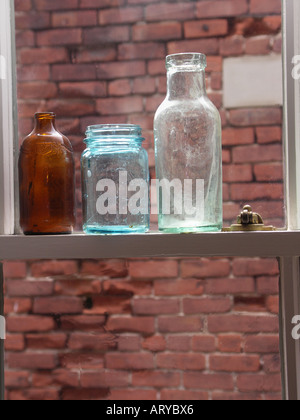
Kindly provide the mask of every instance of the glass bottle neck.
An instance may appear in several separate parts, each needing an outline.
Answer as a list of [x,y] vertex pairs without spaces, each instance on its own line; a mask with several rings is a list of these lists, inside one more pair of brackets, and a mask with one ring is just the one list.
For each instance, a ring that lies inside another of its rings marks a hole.
[[50,113],[46,113],[42,114],[36,114],[35,117],[35,125],[34,130],[35,132],[50,133],[54,131],[56,131],[55,124],[55,115]]
[[168,89],[168,93],[167,95],[169,100],[188,99],[197,99],[202,96],[206,96],[205,74],[205,70],[186,71],[171,69],[170,68],[167,75]]

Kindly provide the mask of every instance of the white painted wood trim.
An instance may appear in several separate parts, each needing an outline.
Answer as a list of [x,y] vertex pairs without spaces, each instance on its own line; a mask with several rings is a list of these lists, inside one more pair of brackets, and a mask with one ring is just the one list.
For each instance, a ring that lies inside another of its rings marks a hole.
[[5,234],[13,234],[15,230],[15,220],[14,216],[15,210],[15,194],[14,190],[15,176],[15,163],[16,155],[15,151],[16,139],[16,121],[17,117],[16,112],[16,94],[15,59],[14,24],[14,10],[13,1],[9,0],[1,0],[0,5],[0,233]]
[[190,234],[163,234],[156,232],[145,234],[119,235],[90,236],[82,234],[55,236],[25,236],[21,235],[5,236],[0,236],[0,260],[62,259],[95,259],[118,258],[144,258],[191,257],[275,257],[300,256],[300,232],[274,231],[276,232],[242,232]]

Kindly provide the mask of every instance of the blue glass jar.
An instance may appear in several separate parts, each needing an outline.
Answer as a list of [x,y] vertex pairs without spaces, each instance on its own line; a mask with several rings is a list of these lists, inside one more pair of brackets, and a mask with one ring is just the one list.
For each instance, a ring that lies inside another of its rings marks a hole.
[[144,140],[140,126],[132,125],[97,125],[88,127],[85,142],[87,147],[81,157],[82,185],[83,207],[83,228],[86,234],[110,234],[143,233],[149,230],[150,224],[149,173],[148,155],[142,144]]

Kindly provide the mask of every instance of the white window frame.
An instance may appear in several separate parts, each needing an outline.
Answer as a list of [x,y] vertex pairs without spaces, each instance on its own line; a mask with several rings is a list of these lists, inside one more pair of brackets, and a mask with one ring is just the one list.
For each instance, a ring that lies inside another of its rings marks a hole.
[[[300,400],[300,341],[292,338],[292,318],[300,314],[300,125],[300,82],[292,77],[293,65],[292,58],[300,53],[300,0],[283,0],[283,14],[284,52],[283,56],[284,72],[284,126],[285,180],[287,218],[287,231],[276,232],[230,233],[218,233],[194,235],[164,235],[157,233],[142,235],[96,237],[81,235],[54,237],[26,237],[18,235],[14,214],[18,212],[16,194],[16,162],[18,154],[15,49],[14,32],[14,0],[0,0],[0,50],[2,69],[0,84],[0,260],[13,259],[28,259],[37,258],[59,259],[151,257],[224,256],[271,256],[278,257],[280,264],[280,325],[282,372],[284,398],[288,400]],[[4,342],[0,338],[0,399],[4,399]],[[3,316],[3,269],[0,261],[0,316]]]

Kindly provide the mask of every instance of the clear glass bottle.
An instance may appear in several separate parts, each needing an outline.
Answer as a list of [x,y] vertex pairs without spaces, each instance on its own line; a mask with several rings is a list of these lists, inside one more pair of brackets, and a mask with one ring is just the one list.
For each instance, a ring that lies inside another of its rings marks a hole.
[[221,141],[222,133],[220,113],[207,96],[205,82],[206,55],[196,53],[184,53],[168,56],[166,60],[168,89],[166,98],[155,114],[154,127],[156,162],[156,171],[159,207],[159,230],[167,232],[175,233],[186,232],[200,232],[221,231],[223,222],[222,203],[222,146]]
[[19,158],[19,181],[20,203],[20,225],[25,235],[61,234],[71,234],[75,225],[75,165],[70,140],[55,129],[55,114],[50,112],[35,114],[35,127],[31,134],[26,137],[21,147]]
[[83,212],[83,228],[86,234],[106,234],[141,233],[148,231],[150,226],[149,191],[149,168],[147,151],[142,146],[143,140],[141,127],[134,125],[97,125],[88,127],[85,141],[87,147],[82,156],[81,162],[82,178]]

